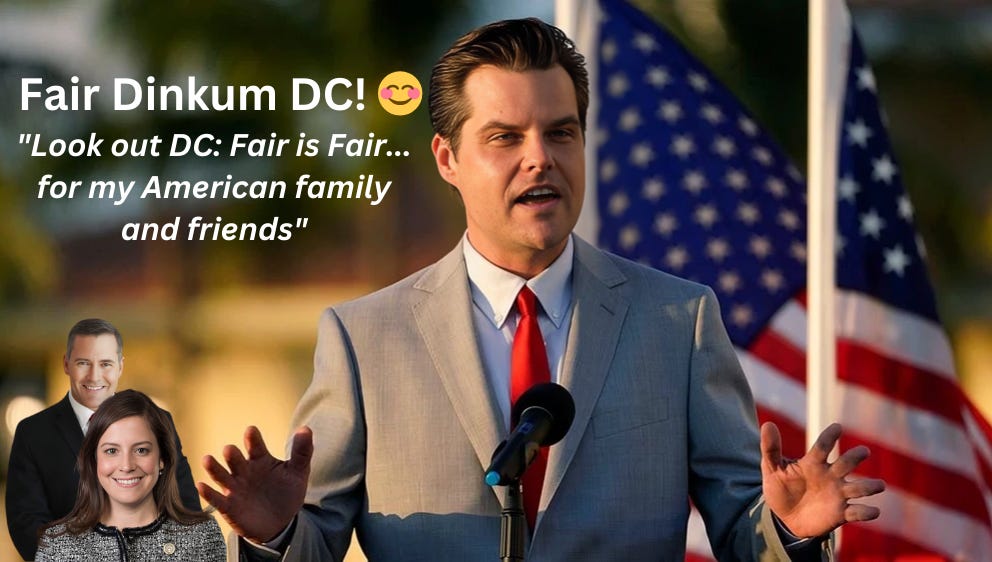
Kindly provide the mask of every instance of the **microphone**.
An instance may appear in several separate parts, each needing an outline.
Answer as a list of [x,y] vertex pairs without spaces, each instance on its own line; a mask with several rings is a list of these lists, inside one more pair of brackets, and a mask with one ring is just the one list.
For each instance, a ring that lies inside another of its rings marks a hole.
[[535,457],[540,447],[553,445],[563,438],[572,424],[575,413],[574,402],[569,392],[563,387],[554,383],[541,383],[533,386],[521,395],[513,406],[511,413],[511,426],[515,428],[508,438],[499,445],[494,452],[491,464],[485,474],[485,481],[489,486],[506,485],[518,480]]

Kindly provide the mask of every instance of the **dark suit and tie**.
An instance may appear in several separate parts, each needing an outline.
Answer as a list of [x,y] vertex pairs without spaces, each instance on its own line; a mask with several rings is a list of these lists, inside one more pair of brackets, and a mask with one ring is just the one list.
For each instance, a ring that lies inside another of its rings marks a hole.
[[[8,528],[16,548],[24,560],[33,560],[36,551],[39,529],[51,522],[68,514],[75,503],[78,484],[77,457],[83,438],[83,431],[67,397],[40,412],[21,421],[16,430],[11,450],[7,477],[6,508]],[[176,442],[180,457],[176,468],[183,504],[198,511],[201,507],[188,462],[182,452],[177,434]]]

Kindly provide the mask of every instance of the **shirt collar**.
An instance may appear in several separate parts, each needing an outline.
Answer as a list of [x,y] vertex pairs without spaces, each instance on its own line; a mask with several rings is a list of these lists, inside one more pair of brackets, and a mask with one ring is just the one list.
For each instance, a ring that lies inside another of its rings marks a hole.
[[562,253],[549,267],[533,278],[526,280],[491,263],[472,246],[466,234],[463,238],[462,247],[474,303],[497,328],[501,328],[513,306],[517,295],[523,286],[527,285],[534,293],[548,317],[557,329],[563,320],[570,304],[571,296],[571,275],[573,267],[574,248],[571,234]]
[[94,411],[78,402],[73,396],[70,391],[68,395],[71,407],[79,423],[81,430],[87,427],[88,422]]

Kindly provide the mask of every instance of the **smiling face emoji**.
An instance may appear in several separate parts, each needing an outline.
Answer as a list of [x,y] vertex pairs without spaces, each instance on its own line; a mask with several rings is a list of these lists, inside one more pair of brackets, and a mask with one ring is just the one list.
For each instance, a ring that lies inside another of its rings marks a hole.
[[402,71],[396,71],[385,76],[379,85],[378,98],[381,105],[388,113],[399,116],[408,115],[418,108],[421,102],[423,92],[420,83],[416,77],[409,73]]

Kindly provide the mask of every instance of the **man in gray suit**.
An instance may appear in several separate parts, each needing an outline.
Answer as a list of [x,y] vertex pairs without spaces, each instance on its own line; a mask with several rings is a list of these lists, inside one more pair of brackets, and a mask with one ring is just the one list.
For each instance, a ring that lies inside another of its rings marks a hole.
[[457,189],[466,210],[467,232],[457,247],[438,262],[384,290],[327,310],[320,321],[313,380],[297,409],[289,461],[278,461],[268,453],[257,428],[245,432],[246,459],[235,446],[224,447],[227,469],[211,456],[203,464],[225,493],[200,483],[201,495],[218,508],[241,537],[241,557],[253,559],[342,560],[354,528],[370,561],[484,560],[497,558],[504,491],[482,481],[493,451],[508,432],[510,349],[520,315],[513,302],[525,285],[538,297],[539,319],[552,379],[569,389],[576,401],[575,421],[564,439],[550,449],[535,525],[530,529],[526,558],[535,561],[613,560],[638,561],[683,559],[690,498],[703,515],[715,554],[722,560],[785,560],[829,558],[829,532],[846,522],[878,517],[878,509],[850,501],[882,491],[882,481],[846,478],[869,453],[863,446],[847,451],[830,464],[826,458],[841,433],[837,424],[827,429],[807,455],[795,461],[782,458],[778,430],[769,423],[758,433],[753,400],[721,321],[715,297],[709,289],[599,251],[572,234],[584,196],[584,137],[588,82],[583,60],[560,30],[533,19],[493,23],[460,38],[433,68],[429,104],[435,134],[432,148],[441,177]]

